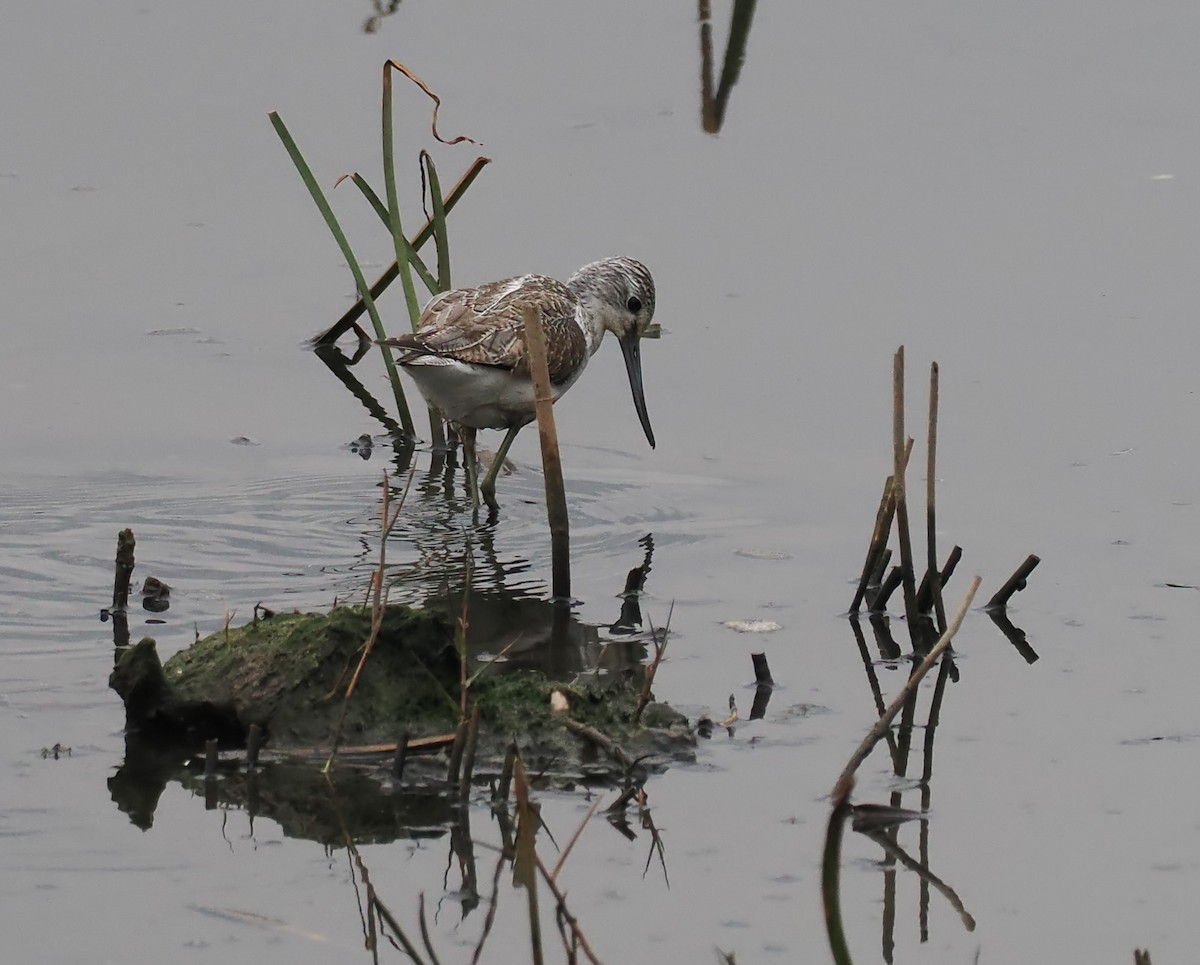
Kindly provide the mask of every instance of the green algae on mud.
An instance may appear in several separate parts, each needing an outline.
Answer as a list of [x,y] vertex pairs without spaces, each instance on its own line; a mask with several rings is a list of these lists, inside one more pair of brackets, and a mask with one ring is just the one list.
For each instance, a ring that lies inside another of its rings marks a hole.
[[[413,738],[445,734],[457,725],[460,667],[451,619],[437,611],[394,605],[386,607],[377,640],[348,703],[342,698],[372,628],[369,610],[339,606],[325,614],[301,613],[275,614],[212,634],[160,665],[153,640],[146,638],[122,654],[109,682],[125,702],[128,729],[147,739],[179,743],[192,750],[205,739],[217,738],[225,748],[243,746],[250,725],[259,724],[267,735],[266,749],[281,752],[330,747],[346,702],[343,745],[394,743],[403,732]],[[551,694],[557,690],[567,695],[570,719],[595,728],[634,755],[653,754],[650,767],[693,756],[695,738],[685,718],[665,705],[651,703],[642,726],[633,721],[642,681],[604,677],[557,681],[535,671],[506,673],[498,667],[477,675],[469,685],[468,704],[478,705],[480,718],[479,761],[486,771],[515,739],[528,763],[540,760],[563,776],[617,777],[617,768],[595,759],[564,726],[564,717],[551,714]]]

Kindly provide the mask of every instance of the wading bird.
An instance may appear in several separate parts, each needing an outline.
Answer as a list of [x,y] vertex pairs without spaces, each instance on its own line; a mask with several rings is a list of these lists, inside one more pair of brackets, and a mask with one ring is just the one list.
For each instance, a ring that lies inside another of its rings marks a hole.
[[445,418],[459,427],[469,473],[474,476],[476,430],[486,428],[508,430],[480,489],[489,507],[496,509],[495,480],[518,430],[535,419],[534,393],[527,361],[523,312],[526,306],[538,307],[543,325],[553,400],[557,401],[577,380],[608,331],[616,336],[625,360],[635,408],[651,448],[656,446],[644,399],[639,342],[651,322],[655,306],[655,286],[649,271],[638,260],[615,256],[585,265],[564,283],[542,275],[531,274],[438,294],[425,306],[415,333],[385,339],[382,343],[402,350],[398,361],[416,383],[423,396]]

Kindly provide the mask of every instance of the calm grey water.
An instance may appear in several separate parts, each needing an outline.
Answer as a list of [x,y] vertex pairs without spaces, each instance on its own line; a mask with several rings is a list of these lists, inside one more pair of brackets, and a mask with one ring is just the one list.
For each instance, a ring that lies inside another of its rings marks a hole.
[[[644,347],[647,397],[660,448],[646,449],[611,345],[557,410],[575,529],[575,589],[584,621],[612,623],[624,577],[652,532],[656,551],[643,609],[676,633],[656,691],[694,716],[749,705],[750,650],[765,648],[779,682],[767,716],[703,745],[699,760],[651,782],[653,813],[665,841],[669,889],[642,833],[630,843],[600,821],[585,832],[565,872],[572,905],[604,961],[710,960],[719,946],[746,963],[826,956],[817,872],[830,786],[875,713],[845,610],[889,463],[891,352],[907,345],[912,413],[922,412],[928,361],[942,365],[938,540],[966,547],[951,598],[978,572],[989,595],[1029,551],[1045,558],[1011,613],[1041,659],[1027,665],[981,613],[970,614],[957,644],[961,679],[945,696],[931,795],[928,861],[977,922],[973,932],[935,889],[923,925],[918,877],[888,873],[875,843],[847,835],[842,903],[856,961],[948,962],[1029,960],[1128,961],[1135,946],[1179,962],[1200,944],[1191,898],[1200,882],[1196,617],[1199,580],[1196,423],[1200,120],[1194,109],[1200,11],[1191,3],[759,5],[719,135],[701,130],[697,6],[526,2],[515,8],[411,1],[364,34],[370,3],[10,3],[0,46],[0,295],[5,349],[0,355],[0,923],[12,961],[342,961],[365,955],[347,858],[168,787],[146,832],[113,805],[105,782],[123,761],[122,708],[107,688],[112,638],[96,616],[109,597],[116,530],[137,531],[139,569],[177,588],[167,623],[147,628],[167,654],[264,602],[314,607],[362,590],[376,553],[377,486],[388,452],[363,462],[345,444],[380,427],[301,345],[344,311],[353,282],[265,118],[278,109],[326,186],[353,169],[378,182],[379,66],[402,59],[443,97],[442,133],[473,135],[493,162],[451,219],[457,284],[534,270],[565,277],[582,263],[615,252],[641,257],[656,273],[663,338]],[[424,891],[446,960],[467,960],[482,915],[462,919],[442,840],[364,847],[375,888],[408,924]],[[516,445],[493,552],[511,590],[544,594],[550,568],[538,497],[536,433]],[[468,518],[434,499],[418,502],[390,554],[416,598],[454,551]],[[333,202],[372,278],[390,259],[390,243],[348,184]],[[519,894],[505,889],[487,961],[528,961]],[[404,93],[405,205],[418,209],[415,151],[428,143],[427,103]],[[861,770],[857,801],[885,801],[899,786],[881,750]],[[546,820],[562,842],[589,805],[566,793],[544,799]],[[437,151],[444,183],[475,157],[470,146]],[[782,630],[747,638],[724,622],[774,620]],[[712,5],[719,72],[731,7]],[[382,367],[372,357],[358,373],[383,399]],[[477,842],[498,840],[483,811],[471,815]],[[897,841],[916,855],[921,831],[911,824]],[[885,692],[895,692],[902,672],[879,667]],[[404,325],[397,293],[383,301],[395,326]],[[55,741],[74,749],[66,760],[40,756]],[[910,485],[924,486],[919,447]],[[894,884],[894,923],[882,900]]]

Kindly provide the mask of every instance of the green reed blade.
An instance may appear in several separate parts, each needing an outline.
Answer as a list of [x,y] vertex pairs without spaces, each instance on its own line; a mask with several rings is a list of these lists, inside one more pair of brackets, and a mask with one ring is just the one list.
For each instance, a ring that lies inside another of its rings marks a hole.
[[384,176],[390,225],[400,276],[409,313],[412,330],[417,331],[420,313],[406,249],[410,248],[403,232],[396,185],[393,151],[393,104],[391,76],[392,60],[385,63],[383,71],[382,128],[382,144]]
[[[391,235],[391,225],[388,210],[376,193],[360,174],[356,173],[351,176],[351,180],[358,187],[377,214],[386,229]],[[419,276],[432,295],[440,291],[438,284],[420,257],[407,240],[405,240],[406,249],[409,263]]]
[[[269,112],[269,118],[309,192],[341,250],[354,277],[361,298],[371,318],[378,339],[386,338],[386,333],[371,293],[347,239],[305,159],[277,112]],[[412,420],[391,351],[387,346],[381,346],[390,381],[393,387],[401,423],[405,434],[410,437],[415,436]]]
[[439,291],[448,291],[451,287],[451,279],[448,234],[446,223],[446,211],[440,183],[432,157],[426,152],[421,152],[428,173],[430,194],[433,211],[432,217],[437,255],[438,275],[437,282]]

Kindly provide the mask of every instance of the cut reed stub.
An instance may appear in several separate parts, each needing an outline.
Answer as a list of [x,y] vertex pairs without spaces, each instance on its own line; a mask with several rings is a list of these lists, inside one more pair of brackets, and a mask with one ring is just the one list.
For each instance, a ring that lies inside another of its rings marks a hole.
[[773,687],[775,683],[772,678],[765,653],[761,652],[758,653],[751,653],[751,658],[755,674],[756,684],[760,687]]
[[984,611],[1006,607],[1013,594],[1025,588],[1027,578],[1042,560],[1036,555],[1030,554],[1000,589],[993,596],[984,607]]

